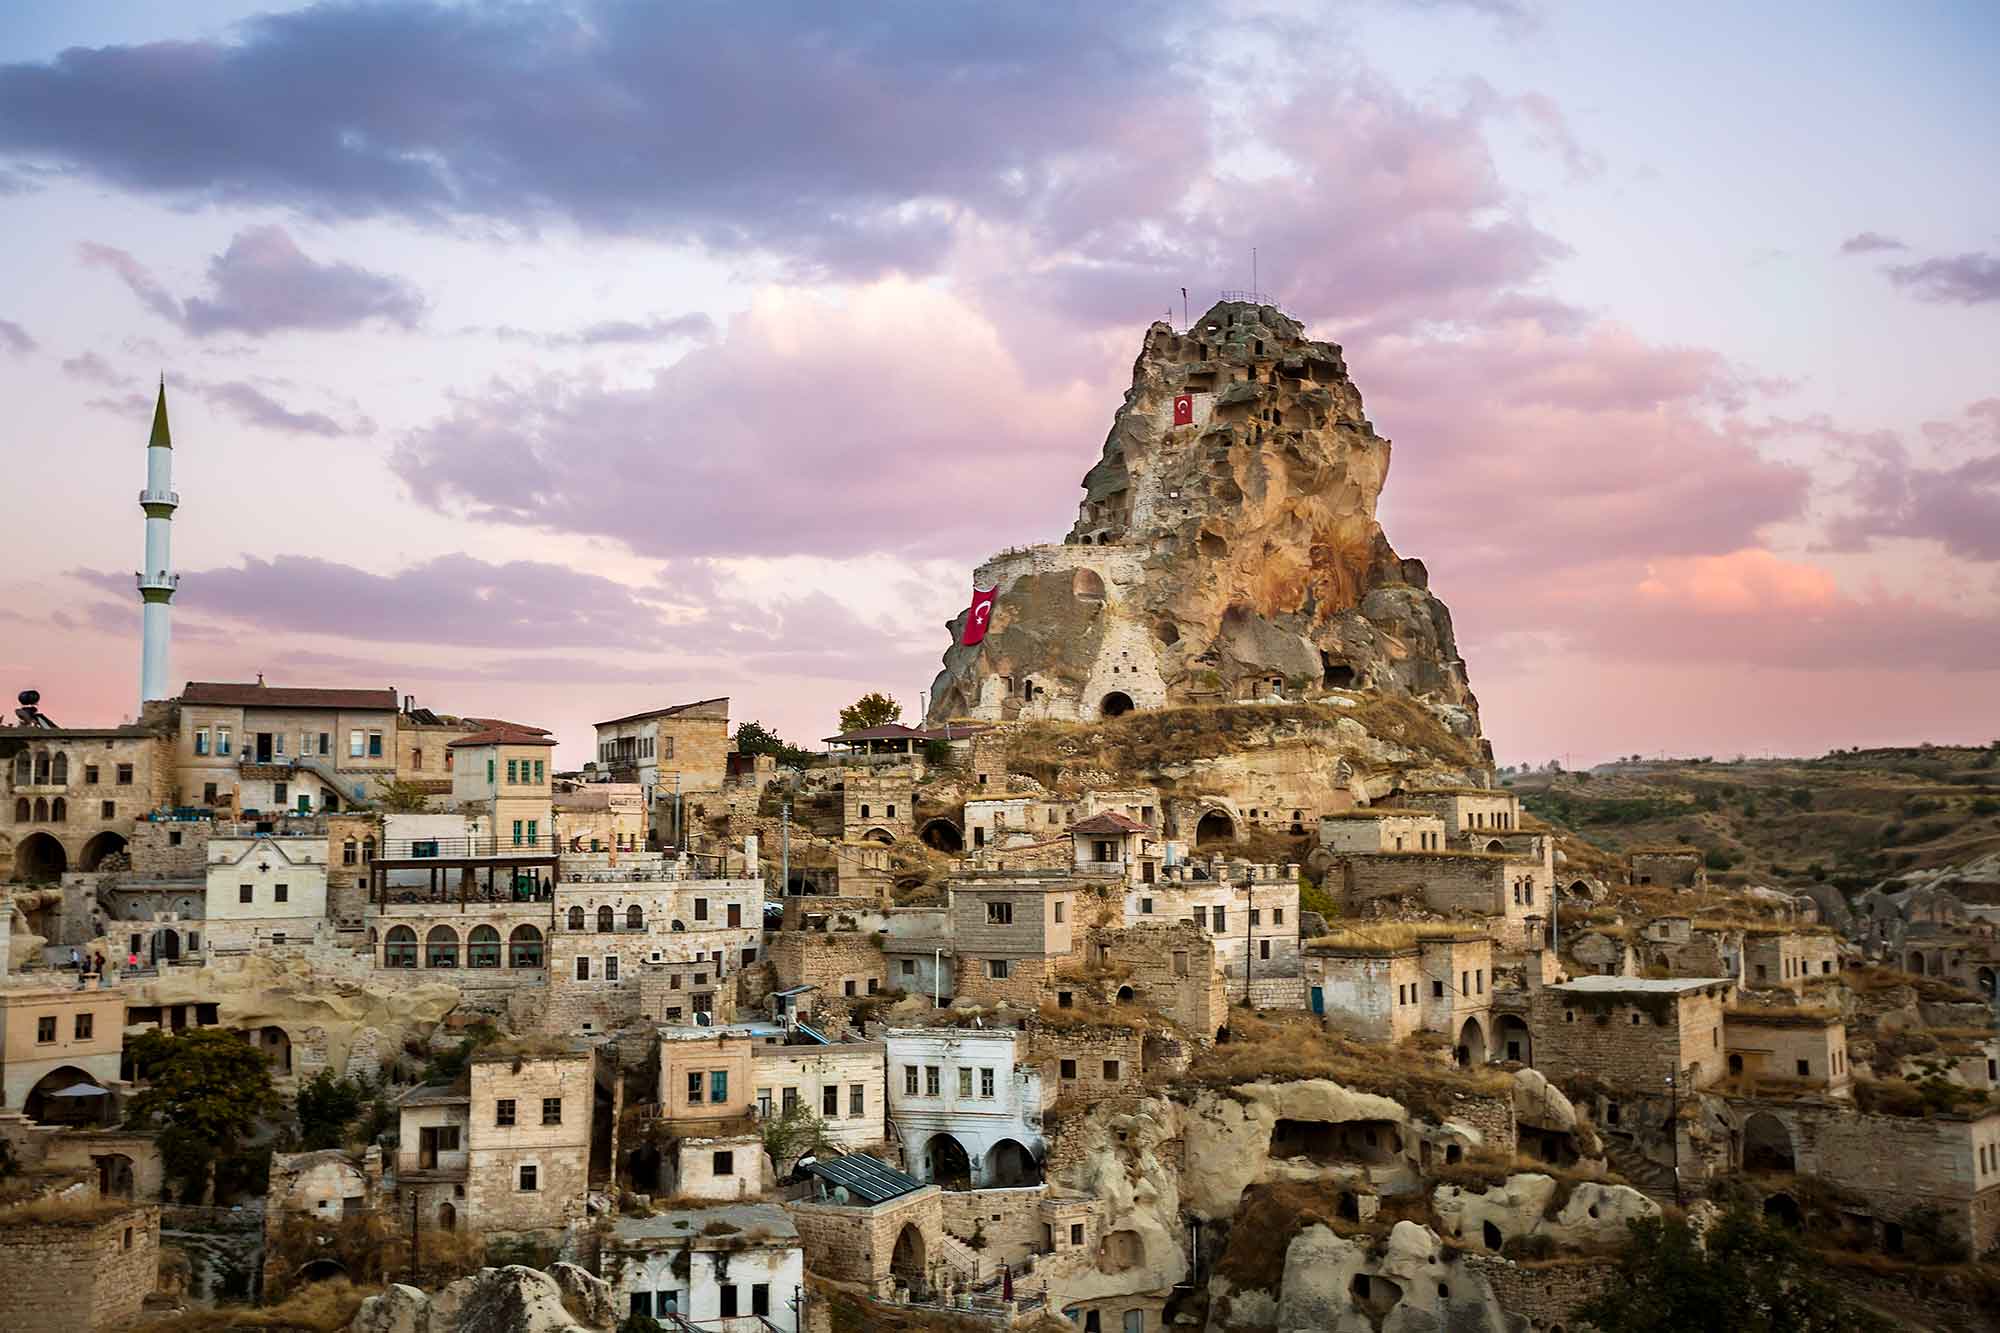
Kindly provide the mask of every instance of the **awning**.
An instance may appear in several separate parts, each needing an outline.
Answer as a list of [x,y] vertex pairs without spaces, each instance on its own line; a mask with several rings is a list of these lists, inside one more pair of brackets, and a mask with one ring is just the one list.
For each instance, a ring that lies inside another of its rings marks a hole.
[[81,1097],[104,1096],[108,1095],[108,1090],[98,1086],[80,1083],[69,1088],[54,1092],[48,1095],[58,1097]]

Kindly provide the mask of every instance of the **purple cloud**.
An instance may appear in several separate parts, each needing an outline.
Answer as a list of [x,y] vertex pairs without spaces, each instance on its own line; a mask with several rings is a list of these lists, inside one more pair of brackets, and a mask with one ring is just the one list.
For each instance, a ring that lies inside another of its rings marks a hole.
[[0,347],[15,356],[26,356],[39,345],[20,324],[0,318]]
[[114,387],[124,382],[105,359],[93,351],[85,351],[77,356],[64,359],[61,363],[61,370],[71,378],[103,386]]
[[1828,542],[1833,550],[1860,550],[1875,538],[1904,538],[1936,541],[1950,554],[1972,561],[2000,561],[2000,399],[1984,399],[1969,406],[1960,420],[1926,423],[1922,433],[1944,452],[1959,451],[1973,455],[1960,462],[1917,463],[1894,435],[1878,436],[1857,453],[1856,473],[1843,491],[1853,507],[1828,522]]
[[331,438],[356,433],[372,433],[373,427],[371,422],[350,430],[323,413],[294,411],[285,407],[259,389],[241,381],[198,385],[196,390],[208,401],[230,411],[248,424],[273,430]]
[[266,225],[240,231],[223,253],[212,257],[208,269],[210,293],[179,300],[132,254],[97,242],[82,242],[78,251],[86,264],[111,269],[146,307],[196,337],[233,332],[257,337],[290,330],[330,331],[351,328],[376,319],[406,328],[416,327],[424,311],[424,301],[411,283],[345,263],[319,263],[306,256],[281,227]]
[[492,331],[503,340],[532,342],[544,346],[646,345],[677,341],[708,341],[716,335],[715,321],[707,314],[700,311],[671,316],[654,316],[641,320],[603,320],[566,333],[546,333],[506,325]]
[[1839,248],[1839,253],[1846,255],[1905,250],[1909,247],[1904,242],[1892,237],[1870,231],[1865,231],[1845,239]]
[[1894,285],[1927,302],[1972,305],[2000,300],[2000,257],[1983,253],[1967,253],[1955,256],[1934,258],[1910,265],[1889,266],[1885,271]]

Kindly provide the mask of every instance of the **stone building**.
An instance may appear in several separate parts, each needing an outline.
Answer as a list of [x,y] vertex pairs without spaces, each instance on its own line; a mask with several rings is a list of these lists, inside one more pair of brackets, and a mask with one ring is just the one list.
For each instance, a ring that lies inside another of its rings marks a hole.
[[843,840],[891,843],[911,837],[915,829],[915,775],[908,770],[890,770],[864,774],[851,772],[843,778]]
[[394,689],[297,688],[265,686],[260,677],[257,683],[190,682],[182,690],[174,752],[178,804],[237,811],[291,809],[325,812],[372,799],[381,782],[396,777],[398,702]]
[[904,1161],[918,1180],[967,1188],[1039,1182],[1046,1146],[1041,1129],[1043,1113],[1057,1095],[1030,1055],[1027,1036],[1019,1031],[962,1026],[892,1027],[885,1030],[889,1118],[901,1143]]
[[1228,1022],[1228,985],[1218,962],[1214,938],[1189,922],[1158,922],[1128,927],[1094,929],[1089,934],[1085,952],[1096,966],[1059,974],[1052,985],[1056,1007],[1070,1008],[1080,994],[1108,1005],[1130,1005],[1167,1019],[1198,1040],[1210,1039]]
[[0,1210],[0,1268],[8,1277],[0,1286],[0,1327],[40,1333],[105,1333],[130,1326],[159,1282],[160,1207],[86,1198],[73,1201],[35,1200]]
[[1070,829],[1075,867],[1078,873],[1110,877],[1135,886],[1150,886],[1159,881],[1167,851],[1149,826],[1121,813],[1106,811],[1077,822]]
[[799,1234],[786,1210],[772,1203],[742,1203],[719,1207],[675,1210],[644,1217],[616,1217],[602,1244],[601,1269],[620,1317],[676,1318],[715,1333],[795,1333],[799,1329],[798,1298],[804,1287],[805,1262]]
[[0,988],[0,1104],[37,1122],[76,1125],[112,1124],[124,1084],[120,1079],[126,1009],[125,994],[116,988],[55,986],[31,982]]
[[464,1225],[489,1237],[560,1232],[582,1220],[589,1175],[593,1115],[597,1097],[596,1058],[588,1046],[506,1039],[475,1051],[461,1086],[423,1085],[401,1098],[398,1156],[399,1209],[408,1211],[414,1198],[418,1214],[446,1230]]
[[1491,932],[1505,946],[1516,950],[1540,947],[1542,928],[1552,910],[1548,894],[1540,885],[1540,866],[1534,858],[1501,853],[1446,851],[1440,852],[1343,853],[1335,856],[1327,878],[1328,888],[1337,888],[1344,909],[1357,909],[1377,898],[1406,898],[1436,913],[1487,918]]
[[949,928],[956,952],[955,979],[958,996],[983,1004],[1009,1001],[1031,1008],[1039,1005],[1058,961],[1076,954],[1075,913],[1080,884],[1067,873],[961,871],[948,886]]
[[[778,931],[769,936],[768,955],[780,988],[810,986],[829,998],[854,998],[877,994],[887,983],[882,935],[858,929],[802,929]],[[920,983],[914,964],[906,980]],[[905,989],[920,989],[915,984]]]
[[465,814],[475,807],[484,818],[486,834],[498,849],[556,850],[549,760],[557,740],[544,732],[510,724],[464,735],[448,744],[453,758],[452,800]]
[[752,1116],[761,1121],[802,1108],[821,1118],[828,1139],[846,1150],[885,1142],[884,1045],[878,1041],[833,1038],[805,1026],[741,1021],[713,1026],[672,1025],[659,1028],[659,1115],[682,1136],[712,1132],[710,1128]]
[[1652,885],[1682,890],[1705,888],[1708,882],[1701,849],[1690,847],[1656,847],[1630,850],[1627,860],[1630,883],[1641,886]]
[[559,848],[569,853],[636,852],[648,849],[648,815],[643,788],[636,783],[591,783],[571,790],[554,792],[552,801]]
[[1446,827],[1443,815],[1432,812],[1392,807],[1368,807],[1320,816],[1318,844],[1331,853],[1375,853],[1444,850]]
[[1592,1076],[1615,1088],[1650,1093],[1666,1088],[1668,1076],[1675,1076],[1683,1092],[1708,1087],[1728,1073],[1723,1038],[1724,1010],[1734,997],[1735,986],[1725,979],[1586,976],[1561,984],[1539,987],[1530,993],[1534,1066],[1556,1083],[1577,1076]]
[[34,725],[0,728],[0,878],[32,883],[56,883],[69,871],[97,872],[121,867],[136,820],[171,803],[173,780],[169,743],[151,726],[76,729],[53,727],[31,704],[25,707],[39,721]]
[[1359,1039],[1395,1043],[1418,1031],[1436,1032],[1452,1040],[1463,1064],[1478,1064],[1495,1057],[1527,1061],[1527,1029],[1518,1019],[1509,1017],[1505,1039],[1515,1044],[1509,1054],[1493,1014],[1493,941],[1485,932],[1454,926],[1406,926],[1387,922],[1379,927],[1339,931],[1305,945],[1311,1010],[1324,1015],[1327,1026]]
[[685,846],[688,823],[686,806],[689,795],[719,793],[724,789],[733,742],[729,732],[729,699],[725,696],[627,715],[595,724],[599,772],[613,782],[638,784],[647,795],[653,808],[651,824],[663,846]]
[[1745,1077],[1752,1088],[1762,1080],[1823,1091],[1829,1097],[1851,1096],[1852,1074],[1848,1064],[1846,1027],[1836,1011],[1790,1007],[1734,1006],[1725,1011],[1724,1042],[1727,1072],[1732,1079]]
[[209,838],[205,890],[205,916],[210,950],[266,950],[273,946],[306,943],[329,928],[327,903],[328,839],[325,832],[276,834],[234,831]]
[[1519,829],[1519,798],[1510,790],[1486,788],[1450,788],[1406,792],[1399,799],[1400,807],[1432,813],[1444,821],[1447,839],[1455,846],[1478,836]]
[[859,1285],[877,1299],[891,1298],[898,1289],[921,1290],[938,1287],[968,1262],[976,1272],[976,1260],[943,1230],[941,1192],[863,1153],[817,1161],[808,1168],[816,1186],[812,1195],[785,1205],[800,1236],[807,1269],[824,1278]]
[[1743,942],[1743,986],[1754,989],[1781,989],[1798,992],[1809,982],[1837,976],[1840,970],[1839,944],[1832,932],[1822,928],[1807,930],[1754,930],[1745,932]]

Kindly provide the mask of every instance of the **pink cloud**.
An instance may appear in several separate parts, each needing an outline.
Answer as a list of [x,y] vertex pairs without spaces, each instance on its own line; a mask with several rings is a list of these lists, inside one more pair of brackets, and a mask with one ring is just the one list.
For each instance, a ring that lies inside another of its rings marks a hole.
[[1703,556],[1664,560],[1649,568],[1636,590],[1642,603],[1655,610],[1682,610],[1702,614],[1817,614],[1832,610],[1841,599],[1834,577],[1819,567],[1783,559],[1764,549],[1746,549],[1719,556]]

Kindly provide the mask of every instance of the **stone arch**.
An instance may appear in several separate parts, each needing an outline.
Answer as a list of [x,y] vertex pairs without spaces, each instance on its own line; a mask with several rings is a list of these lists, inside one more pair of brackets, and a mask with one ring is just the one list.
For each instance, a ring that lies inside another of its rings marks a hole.
[[1533,1064],[1532,1034],[1527,1023],[1518,1014],[1501,1014],[1496,1023],[1496,1050],[1502,1059],[1527,1065]]
[[581,932],[585,930],[586,924],[586,916],[584,910],[581,906],[573,906],[568,909],[567,918],[567,928],[573,932]]
[[627,907],[625,925],[628,930],[636,931],[644,929],[644,912],[642,906],[638,904],[632,904]]
[[1197,821],[1195,831],[1195,844],[1197,848],[1237,840],[1238,834],[1236,822],[1226,810],[1216,807],[1205,811]]
[[440,1203],[437,1213],[437,1228],[442,1231],[452,1232],[457,1230],[457,1211],[454,1204],[447,1200]]
[[933,1135],[924,1146],[923,1159],[931,1183],[944,1185],[948,1182],[957,1184],[960,1188],[969,1187],[971,1172],[970,1158],[963,1144],[949,1133],[940,1132]]
[[1001,1139],[987,1154],[986,1184],[991,1187],[1012,1187],[1040,1184],[1042,1179],[1040,1166],[1033,1155],[1024,1145],[1013,1139]]
[[596,912],[596,933],[615,933],[615,911],[609,904],[599,906]]
[[1466,1019],[1459,1032],[1456,1047],[1457,1062],[1463,1066],[1475,1066],[1485,1064],[1488,1058],[1488,1045],[1484,1029],[1476,1014]]
[[888,829],[878,826],[869,829],[862,836],[862,840],[876,842],[882,844],[893,844],[895,840],[894,836]]
[[922,1284],[926,1269],[927,1246],[921,1230],[915,1223],[906,1223],[897,1236],[892,1249],[890,1268],[892,1273],[907,1285],[916,1286]]
[[50,822],[57,823],[67,823],[68,802],[64,796],[57,796],[51,801],[49,815]]
[[1745,1120],[1742,1130],[1742,1168],[1747,1171],[1796,1172],[1796,1150],[1790,1129],[1781,1119],[1770,1113],[1761,1111],[1752,1114]]
[[448,925],[440,924],[431,928],[425,939],[425,966],[432,968],[455,968],[459,966],[460,938],[456,930]]
[[339,1261],[328,1257],[317,1257],[306,1262],[296,1271],[300,1281],[310,1283],[327,1281],[346,1276],[348,1272],[346,1266]]
[[[28,1119],[40,1124],[87,1125],[101,1124],[108,1120],[110,1099],[108,1092],[96,1077],[75,1066],[65,1065],[52,1070],[35,1083],[24,1100],[22,1108]],[[60,1095],[78,1088],[96,1088],[99,1092],[72,1096]]]
[[919,832],[919,838],[925,845],[946,853],[956,853],[963,850],[963,833],[958,825],[943,817],[935,817],[925,823]]
[[470,933],[467,950],[467,967],[475,969],[496,969],[501,966],[502,952],[500,935],[495,927],[483,924],[474,927]]
[[1910,950],[1907,956],[1905,970],[1915,975],[1923,975],[1925,970],[1923,954],[1917,950]]
[[104,830],[91,837],[81,850],[78,860],[79,869],[86,872],[96,871],[107,857],[123,853],[127,847],[127,839],[116,832]]
[[68,854],[61,842],[48,833],[38,831],[21,840],[16,849],[14,864],[16,879],[28,883],[51,883],[59,881],[68,868]]
[[1499,839],[1491,839],[1486,845],[1484,849],[1488,854],[1500,854],[1504,853],[1504,845]]
[[1116,1001],[1121,1004],[1133,1002],[1136,997],[1134,989],[1131,985],[1121,985],[1116,994]]
[[1074,572],[1072,582],[1072,596],[1078,600],[1103,601],[1106,595],[1104,580],[1095,570],[1080,568]]
[[290,1074],[293,1069],[293,1054],[291,1038],[286,1030],[276,1025],[266,1025],[253,1034],[253,1044],[263,1053],[275,1072]]
[[516,926],[510,935],[508,965],[512,968],[539,968],[543,966],[543,935],[535,926],[524,923]]
[[415,932],[410,926],[399,925],[391,928],[384,938],[383,964],[384,968],[412,969],[418,966],[418,944]]
[[1129,694],[1123,691],[1111,691],[1104,696],[1100,704],[1100,715],[1105,718],[1116,718],[1133,711],[1136,705]]

